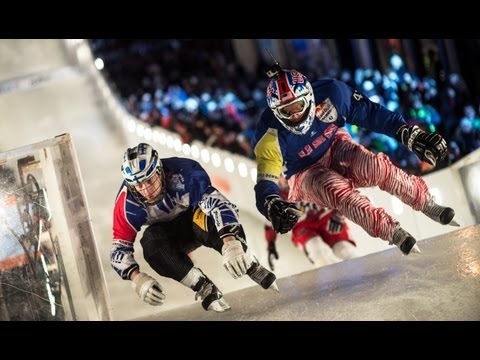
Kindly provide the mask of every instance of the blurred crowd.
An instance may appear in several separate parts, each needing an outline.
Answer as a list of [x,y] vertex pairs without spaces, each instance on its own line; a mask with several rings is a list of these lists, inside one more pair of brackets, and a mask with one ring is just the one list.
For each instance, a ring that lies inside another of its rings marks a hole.
[[[127,111],[151,126],[159,126],[178,133],[185,144],[197,139],[208,145],[253,158],[254,154],[250,142],[261,113],[266,108],[265,93],[267,81],[264,70],[269,66],[261,56],[256,73],[247,72],[236,60],[234,53],[225,40],[213,40],[209,43],[184,40],[136,40],[92,39],[90,43],[95,56],[101,58],[105,64],[104,74],[118,94]],[[407,69],[402,58],[394,53],[389,60],[389,68],[383,72],[379,69],[344,69],[326,68],[306,58],[298,68],[312,81],[324,76],[331,76],[342,80],[361,91],[373,101],[378,102],[390,109],[402,113],[410,124],[417,124],[426,129],[440,132],[449,142],[450,157],[440,167],[451,163],[480,147],[480,130],[479,105],[460,74],[437,72],[444,75],[420,77]],[[421,161],[392,138],[347,125],[347,129],[358,142],[373,150],[387,153],[394,163],[411,173],[421,174],[431,170],[429,165]]]

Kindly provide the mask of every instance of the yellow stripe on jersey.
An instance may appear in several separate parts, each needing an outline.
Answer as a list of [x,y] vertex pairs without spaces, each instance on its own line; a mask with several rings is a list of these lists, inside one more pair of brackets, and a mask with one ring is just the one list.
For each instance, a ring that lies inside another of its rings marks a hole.
[[200,229],[206,232],[208,231],[207,226],[207,222],[206,215],[200,208],[196,208],[193,215],[193,223],[197,225]]
[[277,183],[280,175],[282,171],[283,159],[278,139],[277,129],[269,128],[256,145],[254,151],[257,163],[257,182],[264,180],[268,180]]

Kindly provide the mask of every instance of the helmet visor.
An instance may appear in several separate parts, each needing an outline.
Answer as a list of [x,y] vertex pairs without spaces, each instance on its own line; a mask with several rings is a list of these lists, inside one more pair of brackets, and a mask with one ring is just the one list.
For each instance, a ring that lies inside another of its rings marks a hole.
[[291,121],[295,122],[296,117],[299,119],[308,106],[307,100],[303,97],[284,105],[278,106],[278,113],[281,115],[282,119]]

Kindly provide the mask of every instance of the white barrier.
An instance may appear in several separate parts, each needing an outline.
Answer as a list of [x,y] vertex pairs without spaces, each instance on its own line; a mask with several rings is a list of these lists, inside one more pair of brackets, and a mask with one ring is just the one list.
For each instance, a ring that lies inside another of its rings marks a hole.
[[[16,196],[13,199],[15,206],[2,198],[0,213],[1,240],[6,240],[13,235],[14,242],[0,241],[0,250],[5,256],[3,270],[0,266],[0,275],[5,276],[0,283],[4,293],[9,288],[15,287],[21,291],[0,299],[0,305],[6,300],[10,308],[10,315],[4,315],[4,319],[26,320],[111,320],[112,316],[109,295],[106,284],[104,273],[91,223],[88,206],[75,150],[70,135],[65,134],[44,141],[8,151],[0,154],[0,164],[12,170],[16,180],[9,185],[16,185],[15,191],[0,189],[3,196],[10,193]],[[10,247],[17,242],[23,246],[23,251],[12,254]],[[30,274],[21,281],[15,276],[21,273]],[[29,311],[25,311],[23,304],[28,304]],[[28,261],[17,261],[25,257]],[[22,221],[14,221],[17,217]],[[19,298],[18,293],[24,296]]]

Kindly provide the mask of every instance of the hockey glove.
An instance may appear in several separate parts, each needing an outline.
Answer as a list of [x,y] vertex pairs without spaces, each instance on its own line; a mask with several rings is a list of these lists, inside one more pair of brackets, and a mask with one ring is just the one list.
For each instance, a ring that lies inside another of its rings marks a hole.
[[231,274],[234,279],[238,278],[246,274],[248,270],[252,263],[253,259],[243,250],[242,243],[238,240],[231,240],[226,242],[225,242],[222,248],[223,264],[226,270]]
[[145,273],[140,272],[132,281],[132,286],[137,294],[142,300],[151,305],[155,306],[162,305],[165,298],[162,288],[158,282],[153,278]]
[[276,249],[276,246],[274,241],[268,243],[268,261],[270,269],[273,271],[275,270],[274,265],[274,259],[278,261],[279,257],[278,253]]
[[343,217],[338,211],[334,210],[332,215],[328,221],[327,226],[328,231],[332,234],[337,234],[341,232],[343,227],[344,218]]
[[396,138],[411,151],[415,153],[422,161],[425,161],[434,166],[436,165],[436,161],[440,158],[442,161],[447,156],[448,152],[446,141],[439,134],[426,132],[417,126],[411,126],[403,125],[396,131]]
[[297,204],[293,203],[283,200],[278,195],[275,195],[267,197],[266,206],[268,218],[270,220],[275,231],[283,234],[291,230],[303,213],[299,208]]

